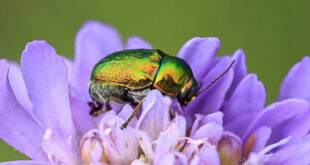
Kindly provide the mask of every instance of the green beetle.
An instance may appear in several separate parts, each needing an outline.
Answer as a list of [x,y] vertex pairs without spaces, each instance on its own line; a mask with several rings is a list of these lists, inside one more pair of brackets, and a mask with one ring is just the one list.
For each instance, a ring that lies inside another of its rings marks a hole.
[[[150,90],[157,89],[165,95],[167,95],[177,99],[181,106],[185,106],[189,103],[202,92],[208,88],[208,87],[198,93],[199,88],[197,81],[193,76],[190,66],[182,59],[176,57],[170,56],[159,50],[147,49],[133,49],[131,50],[125,50],[113,53],[99,61],[95,66],[92,72],[89,84],[89,94],[95,103],[91,102],[88,104],[92,107],[90,114],[94,116],[106,111],[111,110],[110,102],[114,102],[122,104],[131,103],[137,104],[137,106],[127,121],[123,124],[121,128],[125,128],[129,122],[135,115],[140,108],[142,104],[143,99]],[[228,69],[221,75],[217,79],[224,75],[229,69]],[[103,107],[105,104],[105,110]],[[211,86],[212,83],[208,85]]]

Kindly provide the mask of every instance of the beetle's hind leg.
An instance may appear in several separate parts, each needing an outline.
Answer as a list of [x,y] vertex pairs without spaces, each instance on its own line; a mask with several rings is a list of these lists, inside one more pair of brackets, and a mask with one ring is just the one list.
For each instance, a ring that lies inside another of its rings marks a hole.
[[140,109],[141,109],[142,104],[143,100],[141,100],[134,110],[132,112],[131,116],[128,117],[126,121],[122,124],[121,129],[122,129],[126,128],[129,123],[132,119],[132,118],[136,116],[136,115],[139,110]]

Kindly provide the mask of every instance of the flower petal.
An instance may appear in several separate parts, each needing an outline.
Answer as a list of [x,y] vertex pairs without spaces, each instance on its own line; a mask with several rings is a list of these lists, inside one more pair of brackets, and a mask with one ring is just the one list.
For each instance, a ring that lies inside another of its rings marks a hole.
[[264,126],[259,128],[253,133],[256,137],[255,143],[252,149],[252,152],[256,152],[257,153],[263,149],[266,145],[269,138],[271,134],[271,130],[272,131],[269,127],[266,127]]
[[[310,108],[308,103],[304,100],[298,99],[289,99],[280,102],[276,102],[276,103],[270,105],[260,112],[257,116],[251,123],[245,132],[242,138],[245,142],[248,137],[250,136],[253,131],[262,126],[267,126],[271,128],[272,129],[272,133],[270,138],[267,144],[271,144],[289,136],[290,134],[295,132],[292,132],[287,130],[292,130],[290,126],[291,122],[295,120],[298,115],[307,112],[309,108]],[[292,139],[290,139],[294,141],[296,137],[298,139],[300,135],[295,137],[296,136],[292,135]],[[295,127],[296,130],[299,127]]]
[[232,58],[236,61],[232,68],[233,68],[234,72],[234,78],[230,88],[227,93],[227,98],[229,98],[230,97],[232,93],[238,85],[241,80],[246,76],[247,72],[247,68],[245,62],[245,54],[243,50],[241,49],[239,49],[234,53]]
[[33,115],[32,108],[33,106],[29,98],[23,77],[22,73],[19,66],[15,63],[11,63],[10,66],[9,74],[8,76],[10,84],[12,88],[14,94],[17,100],[24,109],[28,111],[29,114]]
[[[131,116],[133,109],[130,105],[131,104],[126,104],[121,110],[118,114],[118,116],[124,120],[125,121]],[[137,123],[138,122],[137,117],[135,117],[129,122],[128,126],[131,126],[132,128],[136,128],[135,127]],[[113,110],[115,110],[114,108]]]
[[158,138],[156,142],[156,147],[154,157],[154,164],[160,164],[161,160],[162,159],[174,149],[172,144],[177,142],[175,140],[175,139],[170,136],[163,133],[161,133]]
[[22,54],[21,61],[21,68],[25,82],[28,92],[29,97],[34,106],[33,110],[37,118],[44,124],[45,128],[51,128],[55,134],[66,136],[71,135],[75,135],[74,127],[72,121],[71,112],[69,102],[69,92],[67,78],[67,67],[64,62],[64,59],[56,54],[55,50],[49,44],[44,41],[34,41],[27,44],[25,49]]
[[[177,115],[174,120],[170,123],[168,128],[157,137],[159,138],[155,141],[156,143],[156,147],[154,155],[153,153],[154,164],[162,164],[164,157],[172,151],[177,151],[181,149],[184,145],[184,141],[180,139],[185,138],[186,130],[186,122],[184,117],[182,116]],[[170,161],[174,161],[176,160],[172,160]],[[167,158],[169,161],[170,159]]]
[[151,165],[147,163],[144,163],[142,160],[138,159],[136,160],[135,160],[129,165]]
[[191,127],[191,129],[190,136],[194,136],[193,135],[197,130],[198,129],[202,126],[208,123],[215,123],[222,126],[223,120],[223,113],[221,112],[217,112],[210,114],[206,115],[196,114],[195,117],[196,118],[194,122]]
[[168,96],[164,96],[157,90],[153,90],[148,93],[146,97],[144,98],[142,107],[143,110],[136,127],[147,132],[151,139],[153,140],[157,139],[157,138],[161,131],[165,130],[168,126],[169,118],[169,109],[172,101],[171,100]]
[[214,145],[210,146],[201,148],[203,149],[199,152],[199,158],[200,163],[198,164],[205,164],[216,165],[220,165],[220,158],[216,149],[216,146]]
[[280,130],[277,135],[274,135],[274,137],[281,136],[281,137],[285,137],[292,136],[292,137],[286,144],[281,146],[280,148],[283,148],[290,144],[294,144],[297,141],[303,137],[309,132],[310,128],[310,106],[308,105],[309,108],[304,112],[301,112],[294,117],[291,121],[288,121],[284,123],[273,129]]
[[265,103],[266,97],[265,99],[266,94],[263,83],[257,80],[257,76],[254,74],[249,74],[243,79],[233,93],[231,98],[226,102],[223,108],[223,111],[225,115],[224,118],[224,123],[228,123],[228,122],[238,118],[238,117],[249,112],[257,112],[263,109]]
[[193,71],[193,73],[198,82],[200,82],[205,76],[209,71],[212,60],[215,56],[217,52],[220,47],[220,41],[219,39],[215,37],[211,37],[205,38],[195,37],[197,38],[193,38],[185,43],[178,53],[177,57],[184,59],[191,67]]
[[302,165],[306,165],[310,164],[310,157],[308,156],[310,153],[310,135],[308,135],[299,141],[289,146],[284,149],[280,150],[271,156],[267,162],[265,163],[268,165],[280,165],[284,164],[289,165],[297,165],[295,164]]
[[73,96],[70,97],[70,102],[72,113],[73,122],[75,126],[80,137],[82,136],[88,131],[96,127],[96,125],[94,121],[92,116],[90,115],[89,114],[90,107],[85,103],[87,102],[82,101],[77,98],[76,98]]
[[152,162],[154,158],[154,152],[152,146],[152,142],[150,138],[146,132],[144,131],[143,131],[136,129],[135,132],[135,134],[137,138],[139,141],[140,146],[144,154],[147,161],[148,162]]
[[[228,125],[232,122],[236,123],[236,121],[234,120],[240,121],[242,120],[241,124],[247,123],[253,120],[254,115],[251,116],[247,114],[259,113],[258,112],[263,109],[265,102],[266,98],[266,94],[263,83],[257,80],[257,76],[254,74],[249,74],[242,80],[234,91],[232,95],[224,105],[223,107],[223,111],[225,115],[224,118],[224,126]],[[245,130],[246,129],[245,125],[235,125],[235,127],[231,128],[228,130],[236,133],[239,134]],[[249,116],[244,121],[242,117],[240,117],[244,115],[245,115]]]
[[156,144],[155,157],[155,162],[158,162],[160,158],[167,154],[171,151],[175,150],[175,151],[180,149],[183,147],[184,143],[183,139],[182,141],[181,139],[185,137],[186,131],[186,127],[185,118],[181,116],[176,116],[173,122],[170,123],[168,129],[161,133],[156,141],[157,145]]
[[40,146],[41,136],[43,133],[42,129],[38,123],[23,109],[17,101],[14,95],[10,85],[8,77],[9,69],[9,64],[4,60],[0,60],[0,106],[0,138],[2,139],[12,146],[31,158],[35,160],[47,160],[45,155]]
[[76,38],[75,45],[75,55],[74,64],[72,68],[74,70],[69,70],[69,80],[73,94],[83,100],[90,100],[90,97],[88,93],[88,83],[93,68],[97,62],[109,54],[122,49],[122,42],[121,38],[119,34],[113,27],[94,21],[90,21],[85,23],[78,33]]
[[52,130],[48,129],[46,129],[46,131],[44,135],[43,136],[44,140],[41,145],[43,149],[48,157],[49,161],[55,164],[80,164],[81,162],[80,158],[79,157],[79,151],[77,147],[77,144],[74,144],[78,141],[72,136],[63,137],[55,136],[54,137]]
[[188,161],[186,156],[183,154],[179,152],[173,152],[169,153],[163,156],[159,161],[160,162],[154,163],[157,165],[167,164],[168,165],[185,165],[189,164],[186,162]]
[[125,129],[120,129],[121,125],[124,121],[116,115],[114,111],[110,111],[105,113],[104,114],[99,125],[99,130],[102,141],[104,147],[104,151],[108,159],[111,164],[128,164],[128,162],[131,162],[138,158],[139,150],[139,143],[135,135],[134,129],[130,127],[126,127]]
[[213,144],[217,144],[220,139],[221,139],[223,131],[223,127],[220,125],[216,123],[208,123],[202,126],[198,129],[197,130],[191,137],[191,138],[195,140],[196,139],[200,139],[207,138],[210,143]]
[[129,37],[127,40],[127,42],[125,48],[126,49],[153,49],[152,45],[147,42],[141,38],[136,36],[131,36],[133,37]]
[[300,62],[293,66],[284,80],[281,87],[279,96],[279,100],[283,100],[289,98],[298,98],[305,99],[309,101],[310,101],[310,93],[308,92],[310,88],[309,83],[310,85],[310,57],[304,57],[301,62]]
[[[224,127],[225,130],[233,132],[237,135],[241,137],[244,133],[249,124],[249,119],[253,119],[257,116],[258,112],[254,112],[250,113],[250,112],[248,113],[238,117],[236,120],[231,121],[227,124]],[[243,128],[240,128],[241,127]]]

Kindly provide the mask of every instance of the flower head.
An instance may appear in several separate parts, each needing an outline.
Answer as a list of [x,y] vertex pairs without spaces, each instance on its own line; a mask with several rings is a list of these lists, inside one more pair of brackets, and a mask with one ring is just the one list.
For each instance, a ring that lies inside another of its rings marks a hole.
[[[184,59],[191,66],[194,75],[202,89],[210,83],[228,67],[231,61],[236,60],[234,67],[212,86],[198,97],[182,111],[179,104],[172,98],[163,95],[157,90],[150,91],[144,99],[141,112],[130,122],[127,128],[120,129],[121,124],[131,115],[133,109],[129,104],[119,108],[114,105],[114,109],[95,118],[89,115],[90,108],[86,102],[91,101],[88,91],[88,83],[93,66],[101,59],[111,53],[122,49],[153,48],[150,44],[138,37],[130,37],[123,46],[120,36],[116,30],[110,26],[92,21],[85,24],[77,35],[75,49],[75,59],[72,61],[57,55],[55,49],[44,41],[34,41],[27,44],[21,58],[21,66],[1,60],[0,63],[0,137],[33,160],[8,162],[3,164],[134,164],[243,164],[297,164],[309,164],[310,160],[307,156],[310,152],[310,141],[308,133],[310,128],[309,96],[305,89],[309,86],[310,61],[307,57],[293,67],[283,82],[278,101],[264,108],[265,104],[265,91],[264,87],[255,74],[247,74],[244,52],[240,49],[231,56],[215,57],[220,45],[219,39],[214,37],[202,38],[198,37],[190,40],[182,47],[177,56]],[[170,118],[171,109],[175,112],[174,118]]]

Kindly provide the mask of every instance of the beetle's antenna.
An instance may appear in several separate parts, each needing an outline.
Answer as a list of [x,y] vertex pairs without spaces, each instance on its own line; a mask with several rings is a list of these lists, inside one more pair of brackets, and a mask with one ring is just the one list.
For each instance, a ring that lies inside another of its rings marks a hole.
[[209,84],[208,85],[207,87],[197,93],[196,97],[197,97],[202,93],[212,86],[215,82],[224,76],[232,67],[235,62],[235,60],[233,60],[227,69],[220,75]]

